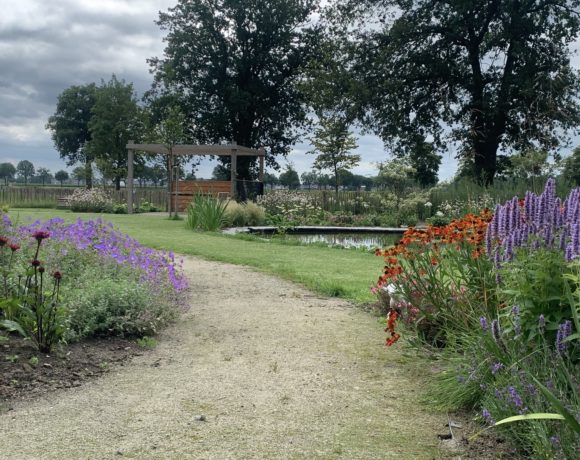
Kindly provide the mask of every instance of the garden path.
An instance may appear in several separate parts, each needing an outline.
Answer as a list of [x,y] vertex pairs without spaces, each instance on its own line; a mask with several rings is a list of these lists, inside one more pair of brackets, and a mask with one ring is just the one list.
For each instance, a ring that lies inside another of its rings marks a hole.
[[35,401],[14,404],[14,410],[0,416],[0,456],[5,459],[221,459],[334,459],[429,459],[444,456],[439,450],[436,433],[445,431],[446,418],[425,412],[417,404],[419,379],[412,377],[399,350],[385,348],[383,326],[373,317],[341,300],[321,298],[289,282],[242,267],[188,258],[184,263],[194,288],[190,311],[175,325],[162,332],[158,348],[134,359],[131,363],[81,387],[53,393]]

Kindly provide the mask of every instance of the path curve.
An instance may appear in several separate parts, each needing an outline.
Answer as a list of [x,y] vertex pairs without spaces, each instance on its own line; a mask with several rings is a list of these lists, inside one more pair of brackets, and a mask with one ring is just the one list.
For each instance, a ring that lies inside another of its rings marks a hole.
[[0,416],[0,458],[5,459],[209,459],[439,459],[437,432],[444,432],[445,418],[424,412],[416,403],[420,391],[415,381],[402,369],[400,352],[384,348],[384,333],[377,319],[341,300],[322,298],[293,284],[243,267],[186,257],[185,264],[193,289],[191,309],[177,324],[162,332],[159,346],[152,352],[136,358],[129,364],[83,386],[50,394],[36,401],[14,404],[14,410]]

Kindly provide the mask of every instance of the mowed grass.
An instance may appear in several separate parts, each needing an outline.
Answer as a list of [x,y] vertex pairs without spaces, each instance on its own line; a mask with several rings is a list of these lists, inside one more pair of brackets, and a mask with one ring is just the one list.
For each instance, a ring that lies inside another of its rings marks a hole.
[[[101,217],[105,220],[113,223],[117,229],[128,234],[146,246],[175,252],[179,254],[200,256],[206,259],[253,267],[261,271],[277,275],[285,279],[297,282],[320,294],[344,298],[360,304],[375,300],[368,288],[377,280],[383,266],[382,259],[371,254],[358,251],[311,246],[297,246],[259,241],[247,241],[235,237],[218,234],[193,232],[185,228],[184,221],[168,220],[166,214],[141,214],[127,215],[75,213],[66,210],[44,209],[11,209],[10,216],[24,224],[38,219],[45,220],[59,216],[69,223],[79,218],[86,219]],[[220,284],[220,289],[228,289],[228,279],[224,278]]]

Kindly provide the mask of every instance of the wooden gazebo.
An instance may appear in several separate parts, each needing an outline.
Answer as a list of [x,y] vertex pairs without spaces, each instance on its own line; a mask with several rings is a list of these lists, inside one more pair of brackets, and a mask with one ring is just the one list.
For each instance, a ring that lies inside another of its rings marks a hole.
[[[259,158],[259,170],[258,183],[263,184],[265,148],[256,149],[240,146],[235,143],[224,145],[175,145],[170,149],[161,144],[136,144],[130,140],[126,147],[128,151],[128,171],[127,178],[128,200],[128,213],[133,213],[133,190],[134,168],[134,156],[137,151],[150,154],[160,154],[169,156],[169,188],[170,202],[169,207],[170,213],[174,202],[177,212],[183,207],[183,203],[188,202],[196,190],[206,193],[225,193],[234,198],[238,197],[237,160],[237,156],[255,156]],[[206,155],[231,156],[231,181],[177,181],[173,182],[173,157],[183,155]],[[181,187],[183,197],[179,193]]]

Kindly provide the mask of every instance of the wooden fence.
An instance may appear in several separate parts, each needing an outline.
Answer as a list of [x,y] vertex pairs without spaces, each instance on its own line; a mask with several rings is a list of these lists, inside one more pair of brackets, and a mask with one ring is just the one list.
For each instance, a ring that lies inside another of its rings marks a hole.
[[[0,205],[8,205],[11,207],[32,207],[51,208],[56,206],[59,198],[65,197],[73,193],[76,187],[53,187],[31,186],[26,187],[20,186],[15,187],[9,186],[7,187],[0,187]],[[168,201],[166,188],[156,188],[152,187],[138,188],[135,188],[135,204],[138,205],[145,201],[153,204],[161,210],[166,211]],[[108,193],[116,203],[127,203],[127,189],[122,189],[118,191],[113,188],[106,188]]]

